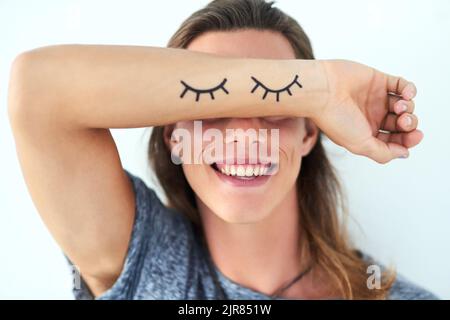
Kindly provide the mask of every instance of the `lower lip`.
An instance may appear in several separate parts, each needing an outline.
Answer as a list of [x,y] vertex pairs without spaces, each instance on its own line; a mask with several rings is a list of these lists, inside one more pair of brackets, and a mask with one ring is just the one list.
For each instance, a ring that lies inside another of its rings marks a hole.
[[240,187],[253,187],[260,186],[264,184],[269,180],[271,176],[269,175],[259,176],[252,179],[241,179],[226,175],[218,171],[213,168],[211,168],[217,175],[222,181],[233,186]]

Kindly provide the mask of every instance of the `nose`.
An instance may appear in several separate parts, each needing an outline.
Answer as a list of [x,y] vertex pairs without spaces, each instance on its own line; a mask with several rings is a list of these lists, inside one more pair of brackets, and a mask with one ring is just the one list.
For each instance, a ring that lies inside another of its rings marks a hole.
[[226,136],[225,142],[227,143],[243,141],[247,139],[249,144],[259,142],[265,142],[265,136],[260,134],[259,129],[268,129],[261,127],[261,118],[230,118],[226,126]]
[[236,129],[243,129],[245,130],[251,128],[258,130],[261,126],[261,119],[256,117],[252,117],[254,118],[229,118],[228,125],[227,123],[227,128]]

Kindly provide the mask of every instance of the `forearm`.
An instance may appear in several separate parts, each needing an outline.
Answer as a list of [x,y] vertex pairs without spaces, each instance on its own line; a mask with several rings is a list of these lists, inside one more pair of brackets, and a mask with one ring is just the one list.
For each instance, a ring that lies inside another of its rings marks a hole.
[[[24,54],[22,63],[17,66],[20,84],[15,84],[28,97],[21,97],[22,103],[33,105],[25,108],[34,108],[34,121],[51,114],[51,121],[66,121],[65,125],[70,125],[94,128],[118,128],[141,127],[168,124],[176,121],[220,117],[253,117],[279,115],[294,116],[310,116],[326,102],[328,92],[326,76],[320,64],[312,60],[272,60],[228,58],[184,50],[137,46],[79,45],[66,45],[39,48]],[[282,89],[293,83],[288,89],[279,93],[277,102],[277,92],[268,92],[264,100],[265,89],[255,81],[260,81],[270,89]],[[193,92],[188,86],[198,89],[210,89],[222,84],[222,86],[211,92]],[[296,76],[299,84],[293,82]]]

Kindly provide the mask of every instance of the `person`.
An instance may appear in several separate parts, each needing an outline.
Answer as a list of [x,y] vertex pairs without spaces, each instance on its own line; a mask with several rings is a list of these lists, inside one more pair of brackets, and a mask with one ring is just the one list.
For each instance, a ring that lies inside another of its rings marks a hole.
[[[315,60],[310,41],[298,23],[271,3],[260,0],[215,0],[189,17],[172,37],[167,48],[145,46],[81,45],[72,44],[41,47],[20,54],[13,63],[9,91],[9,115],[21,166],[29,191],[42,219],[70,262],[76,265],[81,275],[81,288],[74,288],[75,298],[83,299],[435,299],[434,295],[381,264],[349,242],[345,222],[344,200],[337,177],[322,145],[322,133],[354,154],[368,157],[381,164],[409,156],[409,149],[420,143],[423,136],[414,113],[416,89],[413,83],[362,64],[345,60]],[[123,168],[109,128],[153,127],[148,150],[150,162],[167,199],[165,203],[138,177]],[[212,128],[222,134],[222,144],[235,150],[239,144],[247,152],[252,144],[261,147],[274,144],[276,152],[268,155],[266,159],[217,153],[215,161],[197,163],[194,158],[205,156],[207,143],[202,140],[198,155],[173,151],[180,146],[181,133],[195,134],[196,121],[202,121],[202,133]],[[248,129],[267,129],[267,137],[245,135]],[[368,269],[379,265],[378,281],[370,282]]]

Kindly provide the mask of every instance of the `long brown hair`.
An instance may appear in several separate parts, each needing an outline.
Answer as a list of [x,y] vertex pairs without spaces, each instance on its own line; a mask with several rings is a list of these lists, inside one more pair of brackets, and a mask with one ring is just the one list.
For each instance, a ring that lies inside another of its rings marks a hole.
[[[367,263],[349,243],[346,227],[346,213],[343,192],[333,168],[327,157],[320,136],[312,150],[302,161],[301,172],[297,181],[301,230],[308,247],[309,254],[316,267],[324,271],[330,281],[329,286],[334,289],[332,293],[348,299],[385,299],[395,277],[391,272],[384,274],[381,289],[367,289]],[[209,31],[225,31],[249,28],[279,32],[288,39],[298,59],[314,59],[312,47],[309,39],[299,24],[292,18],[273,6],[273,2],[267,2],[263,0],[215,0],[185,20],[169,41],[168,47],[185,49],[194,38]],[[167,198],[167,205],[188,216],[196,225],[200,224],[194,192],[188,183],[180,166],[172,163],[169,150],[164,141],[164,126],[158,126],[153,128],[149,143],[148,155],[153,170]]]

